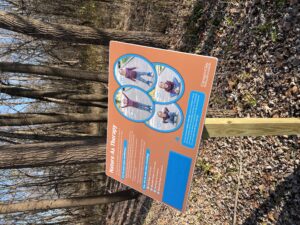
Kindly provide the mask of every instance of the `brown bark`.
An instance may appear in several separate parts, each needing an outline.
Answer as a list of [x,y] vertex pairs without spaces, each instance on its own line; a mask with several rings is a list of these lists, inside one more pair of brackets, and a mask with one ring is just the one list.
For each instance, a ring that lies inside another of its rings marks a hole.
[[[20,187],[25,188],[40,186],[47,186],[58,185],[84,183],[89,183],[101,181],[101,180],[106,179],[106,175],[105,172],[100,172],[102,173],[94,174],[85,174],[81,176],[77,177],[61,177],[55,178],[55,177],[44,180],[43,181],[37,182],[24,183],[20,185],[17,186]],[[6,185],[6,187],[9,187],[9,185]]]
[[12,144],[20,144],[16,142],[2,137],[0,137],[0,142],[4,142]]
[[6,145],[0,146],[0,169],[24,168],[28,168],[50,166],[73,164],[95,163],[104,162],[105,160],[105,139],[98,137],[100,138],[87,138],[84,140],[78,140],[55,142],[47,143],[49,142],[33,144],[11,145]]
[[20,113],[18,114],[12,114],[11,113],[12,117],[8,116],[11,114],[5,115],[0,115],[2,118],[6,118],[0,120],[0,126],[25,126],[29,125],[48,124],[59,123],[72,122],[76,123],[85,122],[106,122],[107,120],[107,113],[101,113],[100,115],[94,114],[81,114],[77,113],[59,114],[32,114]]
[[[32,140],[38,141],[42,141],[53,142],[64,141],[79,140],[83,140],[87,139],[87,137],[87,136],[71,136],[45,135],[30,133],[31,132],[20,133],[12,132],[0,131],[0,138],[6,138],[24,140],[29,140],[34,141]],[[7,140],[6,142],[10,141],[10,143],[15,144],[17,143],[11,140]],[[96,136],[89,136],[88,137],[92,137],[96,138]]]
[[86,206],[106,204],[119,202],[133,199],[139,196],[139,193],[132,190],[124,190],[126,191],[115,192],[117,193],[108,194],[100,196],[82,197],[76,197],[67,199],[45,200],[39,200],[27,201],[18,203],[10,204],[0,204],[0,214],[5,214],[10,213],[30,211],[45,210],[64,208],[68,208]]
[[[47,101],[66,104],[69,104],[73,102],[73,104],[76,103],[80,105],[93,106],[101,106],[105,107],[107,105],[102,103],[107,101],[107,95],[84,94],[80,95],[81,94],[72,94],[56,92],[45,91],[33,89],[19,87],[4,85],[5,84],[0,84],[0,92],[3,93],[16,97],[22,97],[36,99],[43,101]],[[65,100],[68,102],[63,101],[63,102],[54,99],[58,99]]]
[[74,105],[85,106],[92,107],[107,108],[107,103],[99,102],[93,102],[75,101],[62,99],[50,98],[46,97],[39,100],[49,102],[60,104]]
[[22,16],[11,13],[0,11],[0,27],[6,29],[17,32],[32,36],[37,38],[54,40],[70,42],[77,43],[108,45],[110,40],[122,41],[132,43],[148,45],[152,46],[156,46],[167,47],[167,42],[166,37],[159,33],[149,32],[125,31],[116,30],[110,29],[100,29],[91,27],[74,25],[66,24],[60,24],[44,22],[27,17]]
[[65,68],[61,67],[56,67],[44,66],[28,64],[15,63],[7,62],[0,62],[0,71],[4,72],[23,73],[42,75],[72,79],[82,80],[95,81],[106,83],[108,82],[108,77],[100,74],[101,73],[95,72],[91,72],[83,70]]

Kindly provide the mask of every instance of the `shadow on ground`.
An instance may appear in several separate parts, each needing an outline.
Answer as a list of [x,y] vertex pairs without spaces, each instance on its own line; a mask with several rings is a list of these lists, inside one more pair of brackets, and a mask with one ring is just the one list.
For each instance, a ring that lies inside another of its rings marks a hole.
[[227,5],[224,1],[215,0],[211,1],[197,1],[195,6],[193,12],[188,20],[187,27],[182,39],[182,46],[180,47],[180,51],[189,52],[196,52],[199,54],[208,55],[212,49],[214,45],[216,38],[216,32],[218,28],[224,19],[225,13],[225,9]]
[[[145,221],[148,213],[152,205],[153,200],[141,194],[138,198],[128,201],[121,202],[108,205],[108,213],[106,217],[106,223],[104,224],[111,225],[142,225]],[[120,191],[128,188],[126,186],[111,178],[107,177],[107,186],[110,190],[110,193]]]
[[243,223],[243,225],[249,225],[260,224],[262,216],[268,214],[274,209],[282,204],[283,207],[276,220],[276,224],[292,225],[299,224],[300,220],[300,204],[299,200],[300,190],[300,166],[298,166],[293,173],[289,176],[281,183],[276,187],[275,191],[270,193],[269,197],[256,209],[252,213]]

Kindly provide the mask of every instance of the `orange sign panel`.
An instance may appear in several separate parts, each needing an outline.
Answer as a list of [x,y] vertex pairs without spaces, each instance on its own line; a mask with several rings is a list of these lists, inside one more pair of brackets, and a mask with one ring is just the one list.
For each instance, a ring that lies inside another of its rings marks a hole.
[[181,211],[185,210],[202,132],[217,62],[216,58],[172,51],[112,41],[110,45],[109,88],[108,120],[106,160],[106,174],[126,185],[152,198],[163,202]]

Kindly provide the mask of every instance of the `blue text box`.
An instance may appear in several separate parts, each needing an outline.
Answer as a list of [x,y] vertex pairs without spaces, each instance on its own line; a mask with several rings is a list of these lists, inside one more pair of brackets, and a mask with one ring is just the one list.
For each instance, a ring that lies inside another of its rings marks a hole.
[[192,159],[188,157],[175,152],[170,151],[169,156],[167,170],[164,188],[163,197],[162,201],[177,209],[182,210],[188,181],[192,160]]
[[144,168],[144,172],[142,186],[142,187],[144,191],[147,187],[147,182],[148,174],[149,166],[150,154],[150,150],[148,149],[147,148],[146,153]]
[[199,129],[201,120],[203,113],[203,109],[205,101],[205,94],[201,92],[193,91],[192,91],[189,98],[188,106],[186,116],[183,133],[182,138],[182,145],[187,147],[190,148],[195,148],[198,135],[199,135]]
[[123,150],[122,161],[122,168],[121,179],[125,179],[126,173],[126,164],[127,152],[128,144],[127,140],[124,140]]

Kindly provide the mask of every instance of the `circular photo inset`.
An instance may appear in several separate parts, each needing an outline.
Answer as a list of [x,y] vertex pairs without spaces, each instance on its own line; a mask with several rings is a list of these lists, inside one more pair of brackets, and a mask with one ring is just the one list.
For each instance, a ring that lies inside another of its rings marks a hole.
[[155,107],[155,112],[152,118],[148,121],[146,123],[147,126],[157,131],[162,132],[171,132],[175,131],[180,128],[184,120],[182,111],[180,107],[175,103],[171,104],[165,105],[161,104],[156,104]]
[[155,109],[154,104],[150,96],[142,89],[141,88],[129,85],[128,85],[121,87],[115,92],[114,96],[114,100],[115,106],[119,112],[121,114],[126,118],[134,122],[144,122],[148,120],[153,116]]
[[155,68],[152,63],[145,58],[141,56],[133,54],[128,54],[121,57],[115,62],[114,67],[114,75],[116,79],[120,86],[127,85],[131,85],[139,87],[146,91],[150,91],[150,90],[154,89],[156,82],[157,77]]
[[150,94],[154,101],[161,104],[167,104],[174,103],[179,100],[182,96],[184,92],[184,83],[183,79],[179,73],[173,68],[170,66],[166,64],[160,63],[154,63],[158,77],[157,76],[157,81],[155,89],[150,92]]

